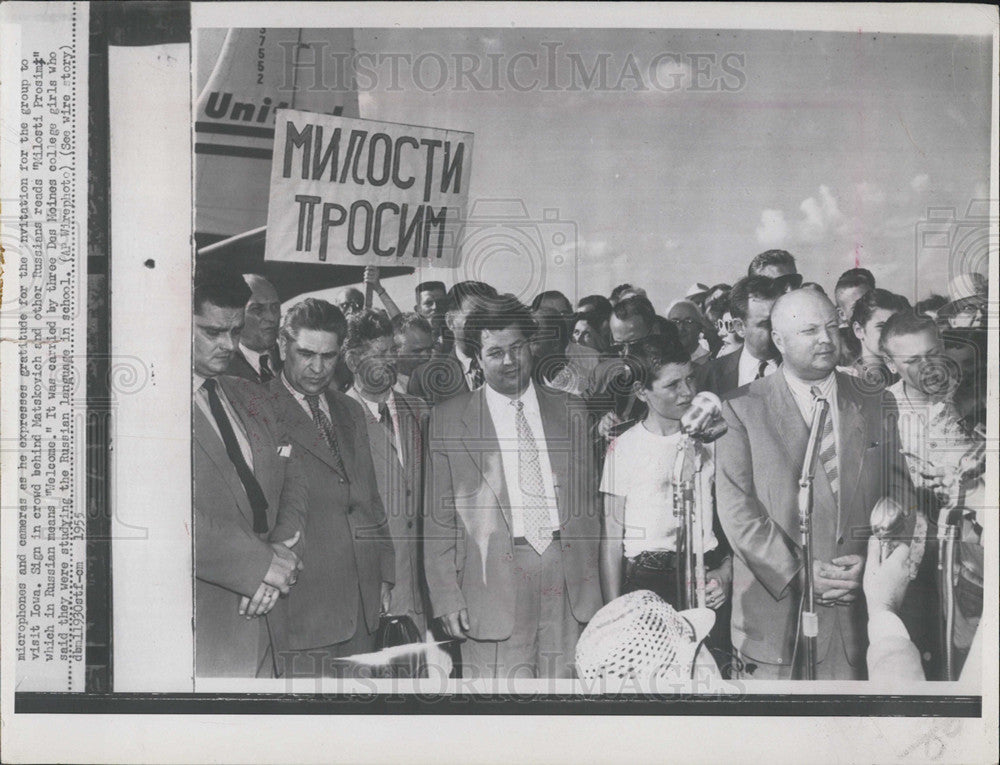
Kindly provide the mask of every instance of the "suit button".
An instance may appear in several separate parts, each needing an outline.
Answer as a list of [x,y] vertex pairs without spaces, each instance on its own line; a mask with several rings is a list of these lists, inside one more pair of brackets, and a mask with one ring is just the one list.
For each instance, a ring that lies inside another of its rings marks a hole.
[[338,477],[338,481],[340,484],[344,484],[345,483],[345,479],[342,477]]
[[843,537],[839,537],[837,541],[838,545],[843,545],[845,540],[844,539]]
[[412,528],[413,526],[413,521],[408,521],[407,524],[407,528]]
[[406,489],[406,496],[411,496],[412,494],[412,490],[408,489]]
[[352,514],[354,510],[354,508],[353,507],[349,507],[347,511],[348,514]]

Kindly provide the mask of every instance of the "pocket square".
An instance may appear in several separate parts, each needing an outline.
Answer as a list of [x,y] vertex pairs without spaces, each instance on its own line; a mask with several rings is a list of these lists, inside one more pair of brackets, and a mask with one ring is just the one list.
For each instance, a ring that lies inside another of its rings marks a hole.
[[286,445],[279,446],[277,450],[279,457],[290,458],[291,456],[291,444],[284,444]]

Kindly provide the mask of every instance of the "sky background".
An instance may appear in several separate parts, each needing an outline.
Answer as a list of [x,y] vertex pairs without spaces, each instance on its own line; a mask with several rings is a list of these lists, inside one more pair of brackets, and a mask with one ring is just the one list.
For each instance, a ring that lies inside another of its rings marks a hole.
[[[953,209],[961,219],[973,200],[987,197],[990,165],[990,40],[971,36],[701,30],[355,29],[355,50],[373,54],[439,54],[450,67],[444,87],[418,88],[404,58],[395,83],[386,64],[360,84],[361,117],[469,131],[475,134],[470,197],[472,218],[495,224],[505,214],[524,216],[484,232],[465,254],[466,266],[456,272],[432,269],[385,282],[404,311],[412,305],[412,287],[421,278],[481,278],[527,299],[541,289],[560,289],[573,300],[627,281],[644,286],[660,311],[694,282],[734,282],[757,252],[776,246],[793,252],[804,275],[831,290],[838,274],[856,263],[873,271],[879,284],[918,299],[946,289],[950,269],[945,249],[919,247],[918,224],[931,208]],[[545,91],[547,47],[557,44],[555,83],[569,85],[572,53],[592,68],[599,55],[607,57],[608,88]],[[501,88],[456,88],[456,53],[480,62],[478,79],[487,84],[499,61]],[[701,83],[715,79],[735,91],[693,91],[692,54],[712,55]],[[542,83],[521,93],[506,77],[511,58],[520,53],[537,56],[538,65],[522,57],[515,72],[520,85],[540,77]],[[653,71],[659,84],[680,84],[665,93],[650,81],[651,62],[660,53],[676,54]],[[440,77],[436,61],[425,58],[421,82],[432,87]],[[639,78],[625,77],[622,90],[611,90],[632,57]],[[728,53],[729,68],[743,76],[725,72],[719,65]]]

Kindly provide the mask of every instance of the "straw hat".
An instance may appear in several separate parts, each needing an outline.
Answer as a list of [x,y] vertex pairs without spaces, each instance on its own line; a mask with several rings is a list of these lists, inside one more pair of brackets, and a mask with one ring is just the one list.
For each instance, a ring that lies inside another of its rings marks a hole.
[[680,613],[652,591],[639,589],[609,602],[595,614],[581,635],[576,648],[576,666],[579,677],[586,679],[627,679],[648,680],[656,678],[690,677],[699,646],[714,624],[716,614],[708,608],[692,609]]

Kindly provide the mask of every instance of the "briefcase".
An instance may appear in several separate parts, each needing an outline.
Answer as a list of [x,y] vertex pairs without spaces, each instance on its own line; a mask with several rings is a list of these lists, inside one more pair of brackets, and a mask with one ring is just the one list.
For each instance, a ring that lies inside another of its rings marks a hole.
[[[406,615],[381,615],[375,639],[375,651],[412,644],[423,644],[423,638],[412,619]],[[423,650],[418,649],[409,654],[391,659],[376,670],[375,675],[382,678],[416,678],[428,676],[426,664]]]

